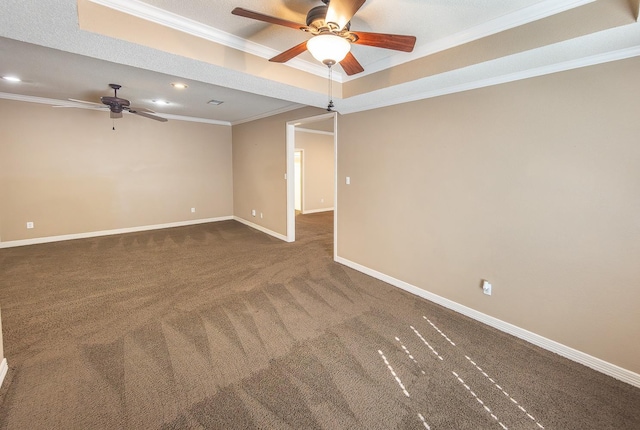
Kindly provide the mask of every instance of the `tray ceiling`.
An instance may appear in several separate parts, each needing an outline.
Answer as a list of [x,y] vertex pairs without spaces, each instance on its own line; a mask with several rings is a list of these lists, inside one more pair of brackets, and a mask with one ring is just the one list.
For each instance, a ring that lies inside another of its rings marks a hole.
[[[17,74],[25,81],[19,85],[0,80],[0,97],[48,103],[73,98],[94,101],[109,93],[108,83],[122,84],[121,95],[142,107],[148,107],[165,116],[225,124],[239,123],[306,105],[325,107],[327,102],[327,69],[306,53],[285,64],[269,63],[266,59],[309,38],[308,33],[258,22],[230,14],[236,6],[302,23],[309,9],[322,3],[314,0],[233,0],[175,2],[168,0],[13,0],[0,3],[0,75]],[[352,19],[353,30],[416,35],[418,43],[411,54],[364,46],[353,46],[352,51],[366,71],[348,78],[335,67],[334,99],[337,111],[346,113],[481,87],[640,55],[640,27],[637,22],[638,0],[398,0],[394,1],[368,0]],[[190,87],[178,92],[169,84],[180,80]],[[161,98],[172,103],[161,108],[150,102]],[[214,98],[225,102],[215,107],[205,103]]]

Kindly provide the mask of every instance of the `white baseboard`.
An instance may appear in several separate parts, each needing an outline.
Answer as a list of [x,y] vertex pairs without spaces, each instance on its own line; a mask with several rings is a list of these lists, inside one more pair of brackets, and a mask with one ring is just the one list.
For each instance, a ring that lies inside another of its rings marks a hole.
[[287,236],[273,231],[268,229],[264,227],[253,223],[245,219],[238,217],[233,217],[233,219],[237,221],[250,227],[272,236],[284,241],[288,242]]
[[8,366],[6,358],[4,358],[0,364],[0,388],[6,375],[8,370]]
[[309,210],[302,211],[302,214],[310,214],[324,212],[332,211],[335,209],[332,207],[328,208],[323,208],[319,209]]
[[111,235],[128,233],[145,231],[170,228],[229,220],[233,220],[232,216],[221,217],[202,219],[152,225],[134,227],[91,232],[54,236],[42,237],[30,239],[0,242],[0,249],[5,248],[62,241],[69,240],[89,238]]
[[636,387],[640,388],[640,374],[636,373],[569,347],[519,327],[480,312],[392,277],[338,256],[335,261],[420,297],[438,304],[502,331],[524,340],[576,362]]

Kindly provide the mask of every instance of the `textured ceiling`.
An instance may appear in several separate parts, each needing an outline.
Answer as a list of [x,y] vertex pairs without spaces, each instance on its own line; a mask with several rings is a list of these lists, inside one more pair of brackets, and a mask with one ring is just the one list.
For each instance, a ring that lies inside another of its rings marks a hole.
[[[243,122],[306,105],[325,107],[327,102],[326,68],[305,53],[286,64],[268,63],[267,58],[309,38],[306,33],[231,15],[231,10],[237,6],[304,24],[306,12],[321,2],[314,0],[196,0],[181,2],[167,0],[4,0],[0,1],[0,75],[18,75],[25,81],[18,85],[0,79],[0,97],[63,105],[68,97],[97,102],[100,96],[109,94],[108,83],[120,83],[123,87],[119,95],[171,118],[181,117],[230,124]],[[637,22],[638,0],[368,0],[352,19],[352,30],[416,35],[417,41],[413,54],[355,45],[352,51],[366,71],[349,78],[336,66],[334,96],[337,111],[347,113],[495,84],[640,55],[640,26]],[[179,92],[171,87],[170,82],[185,81],[190,88]],[[170,105],[156,106],[150,102],[155,99],[169,99]],[[210,98],[225,101],[216,107],[206,104]]]
[[[417,39],[416,49],[470,28],[544,2],[544,0],[437,0],[433,1],[421,0],[396,0],[392,1],[368,0],[351,20],[351,29],[360,31],[414,35]],[[288,28],[265,24],[245,18],[232,15],[231,10],[236,6],[289,20],[304,25],[307,13],[311,8],[323,4],[318,0],[296,0],[266,2],[262,0],[224,0],[213,2],[205,0],[194,0],[187,2],[177,2],[170,0],[142,0],[142,2],[279,51],[283,51],[309,38],[308,34]],[[353,52],[364,67],[393,56],[406,56],[406,54],[388,50],[363,46],[352,46]],[[307,53],[302,57],[309,61],[313,61],[312,57]]]

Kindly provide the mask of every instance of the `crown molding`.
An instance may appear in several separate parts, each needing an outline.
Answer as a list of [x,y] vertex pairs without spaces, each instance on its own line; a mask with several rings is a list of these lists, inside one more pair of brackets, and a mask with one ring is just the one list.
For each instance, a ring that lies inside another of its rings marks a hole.
[[[62,100],[38,97],[18,94],[0,92],[0,99],[3,99],[33,103],[43,104],[52,106],[77,108],[91,110],[107,110],[105,105],[105,109],[101,108],[74,102],[67,100]],[[154,112],[154,115],[173,120],[204,123],[216,125],[231,126],[232,122],[202,118],[178,115]],[[125,111],[126,114],[131,115],[131,113]],[[300,106],[297,104],[296,108]]]
[[421,46],[410,53],[403,53],[366,65],[366,70],[354,77],[344,78],[344,82],[356,79],[424,57],[502,32],[591,3],[597,0],[546,0],[536,4],[486,22]]
[[265,118],[298,109],[304,107],[304,105],[298,104],[293,104],[288,106],[251,117],[236,121],[229,123],[232,125],[237,125]]
[[[367,65],[365,72],[350,77],[336,69],[333,74],[333,81],[343,83],[369,75],[420,58],[532,22],[591,3],[597,0],[545,0],[538,3],[457,33],[422,46],[411,53],[403,53]],[[269,59],[281,52],[247,40],[187,18],[137,0],[88,0],[93,3],[207,40],[263,58]],[[317,76],[326,77],[326,67],[295,58],[286,63],[286,67],[291,67]]]
[[[182,16],[173,13],[137,0],[89,0],[90,2],[148,21],[219,44],[263,58],[268,59],[280,54],[280,51],[250,41]],[[314,75],[326,77],[326,66],[294,58],[288,61],[286,65]],[[334,81],[343,82],[344,76],[340,71],[334,71]]]
[[[415,92],[408,96],[382,99],[378,102],[339,110],[340,114],[349,114],[359,112],[451,94],[536,77],[609,62],[640,56],[640,45],[632,47],[539,67],[470,82],[421,92]],[[156,114],[162,117],[175,120],[205,123],[217,125],[230,126],[242,124],[300,108],[301,104],[293,104],[286,107],[237,121],[222,121],[210,119],[168,114]],[[99,108],[68,101],[17,94],[0,92],[0,99],[4,99],[57,106],[71,107],[94,110]]]
[[[5,99],[26,102],[35,103],[60,106],[69,107],[83,107],[79,103],[75,103],[70,101],[53,99],[40,97],[9,93],[0,92],[0,99]],[[85,106],[88,108],[90,106]]]
[[366,105],[362,105],[356,108],[349,108],[340,110],[340,114],[347,114],[365,111],[399,104],[421,100],[486,87],[566,71],[630,58],[640,56],[640,45],[585,57],[578,59],[566,61],[506,74],[437,89],[414,93],[408,96],[393,98],[389,98],[379,102]]
[[153,114],[170,120],[175,120],[182,121],[203,123],[217,125],[227,126],[231,126],[233,124],[229,121],[225,121],[203,118],[187,116],[177,115],[172,114],[160,113],[157,112]]

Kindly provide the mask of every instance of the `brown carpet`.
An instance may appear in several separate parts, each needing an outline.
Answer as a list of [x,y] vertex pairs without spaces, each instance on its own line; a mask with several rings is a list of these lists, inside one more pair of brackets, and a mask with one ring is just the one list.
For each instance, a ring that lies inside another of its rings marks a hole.
[[0,393],[0,429],[540,429],[640,429],[640,390],[332,262],[332,213],[298,216],[298,242],[289,245],[233,221],[0,250],[0,298],[9,371]]

